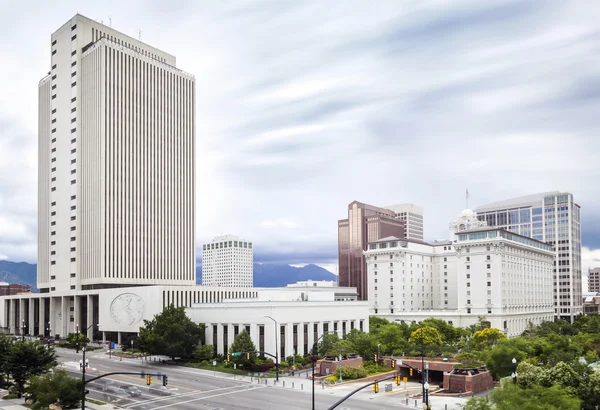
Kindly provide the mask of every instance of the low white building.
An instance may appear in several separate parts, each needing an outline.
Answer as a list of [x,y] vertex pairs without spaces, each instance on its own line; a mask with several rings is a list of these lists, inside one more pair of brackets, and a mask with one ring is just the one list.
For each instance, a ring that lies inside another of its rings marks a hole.
[[550,245],[494,227],[487,227],[484,222],[478,221],[474,212],[467,210],[460,214],[458,220],[451,224],[453,241],[427,243],[392,237],[370,243],[365,253],[367,264],[371,314],[381,316],[393,321],[418,321],[431,317],[443,319],[456,326],[468,326],[477,322],[480,316],[485,316],[492,326],[501,330],[509,336],[520,335],[531,322],[538,324],[544,321],[552,321],[554,316],[553,286],[553,249]]
[[240,287],[253,287],[253,246],[251,242],[232,235],[215,237],[211,243],[202,245],[202,285],[207,286]]
[[[0,328],[3,333],[22,335],[43,336],[58,335],[63,337],[79,328],[86,329],[92,324],[86,335],[93,340],[111,341],[120,344],[126,337],[138,333],[145,320],[150,320],[167,306],[186,307],[189,317],[196,322],[207,324],[207,342],[212,344],[216,335],[221,334],[216,350],[221,354],[225,345],[230,345],[239,326],[248,326],[257,346],[261,345],[259,337],[261,324],[270,324],[270,320],[262,316],[268,315],[276,319],[286,338],[292,337],[292,343],[287,340],[282,345],[281,351],[288,355],[295,347],[298,354],[306,353],[305,344],[328,331],[339,330],[340,336],[354,328],[368,330],[368,302],[357,302],[357,288],[322,287],[271,288],[223,287],[193,286],[152,286],[104,289],[91,291],[55,292],[50,294],[32,293],[0,297]],[[272,326],[261,331],[267,332],[266,341],[262,345],[268,353],[274,352],[274,330]],[[304,324],[310,327],[310,335],[298,334],[305,331]],[[223,329],[231,329],[229,333]]]
[[306,280],[308,281],[300,281],[290,284],[287,285],[287,287],[336,287],[337,283],[334,281],[328,281],[324,280],[320,281]]
[[[353,329],[367,332],[369,328],[369,307],[367,301],[340,301],[335,299],[335,292],[316,292],[309,290],[303,293],[302,298],[298,299],[299,294],[292,292],[283,292],[279,289],[272,291],[281,293],[275,302],[270,297],[269,292],[265,289],[259,292],[259,297],[255,300],[233,300],[210,304],[195,304],[186,310],[187,314],[193,321],[206,324],[206,342],[213,345],[217,354],[226,354],[236,335],[244,329],[248,331],[258,351],[262,351],[274,355],[277,350],[281,361],[294,354],[304,355],[309,354],[314,344],[325,332],[336,332],[341,338]],[[355,300],[357,294],[354,288]]]

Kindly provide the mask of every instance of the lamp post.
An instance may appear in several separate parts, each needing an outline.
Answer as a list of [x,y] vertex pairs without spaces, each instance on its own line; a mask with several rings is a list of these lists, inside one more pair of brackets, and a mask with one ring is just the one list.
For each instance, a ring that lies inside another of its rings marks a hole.
[[[85,410],[85,401],[86,397],[85,382],[85,373],[87,365],[86,356],[86,339],[84,336],[83,343],[82,354],[83,356],[80,362],[82,371],[81,402],[81,410]],[[86,332],[95,325],[92,324],[84,331]],[[77,331],[79,335],[79,327],[77,324]],[[101,325],[97,324],[98,328]]]
[[131,348],[132,354],[132,358],[134,358],[134,342],[132,338],[131,343]]
[[424,356],[424,351],[423,332],[423,328],[421,323],[419,323],[420,331],[420,337],[422,365],[421,369],[422,381],[422,390],[423,402],[425,402],[425,394],[426,396],[425,387],[426,382],[425,379]]
[[46,329],[48,333],[48,350],[50,347],[51,331],[50,321],[49,323],[48,321],[47,329]]
[[377,371],[379,370],[379,366],[380,354],[380,348],[381,344],[378,344],[377,347],[377,364],[376,362],[377,367]]
[[326,332],[325,332],[314,342],[313,347],[311,352],[312,370],[312,410],[315,410],[315,394],[314,385],[315,367],[316,361],[315,359],[317,355],[318,343],[323,337],[327,334],[337,333],[337,331],[328,331]]
[[518,383],[517,382],[517,375],[518,377],[517,370],[517,362],[516,358],[513,358],[512,360],[513,368],[513,372],[511,375],[514,384]]
[[80,333],[79,329],[79,325],[77,323],[76,328],[76,353],[79,353],[79,337]]
[[24,343],[25,339],[25,321],[23,318],[22,323],[22,340]]
[[430,386],[428,382],[425,382],[424,386],[425,398],[425,408],[428,409],[429,409],[429,405],[428,398],[429,390]]
[[277,322],[273,317],[269,316],[264,316],[264,318],[268,318],[274,322],[275,334],[275,349],[276,369],[276,382],[280,381],[279,380],[279,357],[280,353],[278,349],[278,327]]
[[343,357],[341,353],[340,355],[339,353],[338,358],[340,362],[340,382],[343,382],[342,372],[342,368],[343,364],[342,365]]

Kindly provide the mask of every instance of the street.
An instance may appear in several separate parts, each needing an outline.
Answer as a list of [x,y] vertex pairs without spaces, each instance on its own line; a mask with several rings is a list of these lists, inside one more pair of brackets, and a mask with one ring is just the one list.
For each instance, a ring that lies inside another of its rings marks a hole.
[[[112,403],[124,408],[137,409],[201,409],[214,410],[221,409],[244,410],[272,408],[296,410],[311,409],[311,398],[310,381],[305,379],[282,378],[279,386],[273,386],[273,379],[259,381],[245,376],[233,379],[233,375],[161,364],[157,362],[149,362],[138,359],[120,359],[114,356],[110,359],[103,351],[87,352],[90,368],[88,376],[120,371],[125,372],[139,372],[168,374],[169,397],[150,392],[145,379],[140,376],[126,375],[109,376],[100,380],[108,380],[113,388],[129,385],[136,385],[142,392],[141,396],[133,397],[117,390],[105,392],[97,383],[90,383],[87,387],[90,391],[89,398]],[[405,396],[395,395],[375,394],[369,388],[344,402],[339,408],[347,410],[371,410],[407,408],[415,409],[414,405],[409,407],[402,405]],[[326,409],[361,384],[355,384],[343,389],[324,389],[319,385],[315,387],[315,409]],[[80,375],[79,362],[81,355],[66,349],[57,349],[57,355],[62,367],[74,376]],[[163,385],[160,377],[153,377],[152,387]],[[287,387],[282,387],[283,381],[287,382]],[[295,388],[289,388],[294,381]]]

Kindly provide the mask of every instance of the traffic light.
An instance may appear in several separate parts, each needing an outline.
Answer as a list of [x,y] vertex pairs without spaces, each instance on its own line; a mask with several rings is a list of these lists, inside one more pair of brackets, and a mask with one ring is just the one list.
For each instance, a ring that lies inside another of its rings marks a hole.
[[152,383],[152,376],[148,375],[147,374],[147,378],[146,381],[147,385],[151,385]]
[[167,386],[168,384],[168,377],[169,376],[165,375],[163,377],[163,386]]
[[401,381],[400,375],[396,375],[395,380],[397,385],[400,385]]
[[409,373],[412,378],[413,374],[413,369],[411,368],[410,367],[409,372]]
[[230,354],[228,354],[227,357],[227,362],[230,362]]
[[375,393],[378,393],[379,392],[379,388],[378,383],[376,383],[373,385],[373,389]]
[[397,360],[393,359],[391,361],[391,366],[394,370],[396,367],[396,361]]
[[247,352],[247,360],[250,360],[250,354],[251,353]]

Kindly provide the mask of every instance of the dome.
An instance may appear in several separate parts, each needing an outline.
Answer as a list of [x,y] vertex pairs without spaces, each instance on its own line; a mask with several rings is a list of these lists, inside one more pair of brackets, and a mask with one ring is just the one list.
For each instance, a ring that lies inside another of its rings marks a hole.
[[476,216],[475,212],[469,209],[466,209],[462,211],[461,216],[466,217],[474,217]]

